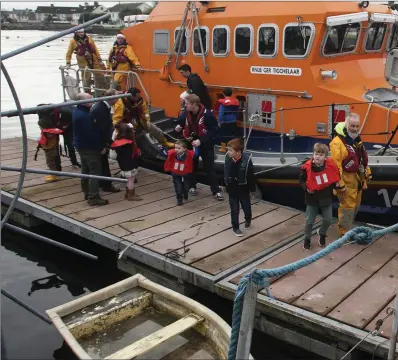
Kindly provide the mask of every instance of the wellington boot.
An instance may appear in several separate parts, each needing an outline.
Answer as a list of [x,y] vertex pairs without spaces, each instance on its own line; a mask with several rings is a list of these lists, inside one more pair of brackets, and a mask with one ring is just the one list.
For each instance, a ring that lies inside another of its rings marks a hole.
[[44,177],[45,182],[53,182],[57,181],[57,177],[54,175],[49,175]]
[[221,143],[221,147],[219,148],[219,152],[222,153],[226,153],[227,151],[226,145],[227,145],[226,143],[222,142]]
[[142,201],[143,199],[137,195],[135,193],[135,188],[131,190],[127,190],[127,200],[130,201]]

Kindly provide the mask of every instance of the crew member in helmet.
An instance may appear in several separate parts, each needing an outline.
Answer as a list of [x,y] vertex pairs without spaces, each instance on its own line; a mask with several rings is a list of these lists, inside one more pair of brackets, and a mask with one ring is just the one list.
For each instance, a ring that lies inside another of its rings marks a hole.
[[[109,54],[107,65],[114,71],[122,71],[127,72],[132,70],[135,68],[141,70],[141,66],[137,56],[130,45],[128,45],[126,39],[124,35],[119,33],[116,37],[116,40]],[[114,81],[117,85],[117,90],[123,91],[127,91],[127,74],[123,73],[116,73],[114,76]]]
[[[101,56],[94,41],[90,36],[86,35],[84,29],[80,29],[75,32],[74,36],[70,41],[66,56],[66,65],[68,70],[71,65],[72,54],[75,53],[78,65],[80,69],[83,69],[87,67],[94,70],[104,70],[105,66],[102,61]],[[82,70],[82,76],[84,89],[86,93],[91,93],[90,89],[92,82],[92,77],[91,72],[85,72]],[[95,73],[94,74],[96,88],[105,89],[105,84],[104,73],[100,71]]]

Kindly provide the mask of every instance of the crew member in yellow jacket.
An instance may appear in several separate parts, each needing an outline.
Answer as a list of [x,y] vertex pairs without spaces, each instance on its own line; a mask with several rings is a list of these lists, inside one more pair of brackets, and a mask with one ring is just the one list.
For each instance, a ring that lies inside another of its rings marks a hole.
[[338,211],[338,225],[341,236],[351,229],[361,203],[362,195],[362,191],[367,189],[367,185],[371,178],[371,171],[368,165],[368,155],[359,135],[360,122],[359,115],[352,113],[346,117],[346,122],[338,123],[335,129],[337,136],[331,141],[330,145],[331,157],[335,163],[339,170],[341,180],[336,184],[336,193],[338,197],[340,205]]
[[[68,69],[70,68],[72,55],[75,52],[78,65],[80,69],[88,68],[96,70],[101,70],[105,69],[105,66],[101,59],[101,56],[95,43],[91,37],[86,35],[84,29],[80,29],[75,32],[74,37],[70,41],[66,56],[66,64]],[[92,75],[90,71],[85,73],[82,69],[82,76],[84,89],[86,93],[91,93]],[[103,72],[95,72],[95,88],[105,89],[105,81]]]
[[[112,68],[113,71],[123,71],[127,72],[132,70],[133,66],[140,70],[141,70],[141,66],[139,61],[136,55],[131,46],[127,44],[124,34],[117,34],[116,40],[109,54],[108,60],[107,64],[108,68]],[[117,90],[126,91],[127,87],[127,74],[123,73],[116,73],[114,76],[114,81],[117,85],[116,86]]]
[[147,104],[140,95],[141,91],[137,88],[133,87],[126,92],[133,96],[129,98],[118,99],[114,106],[113,123],[114,125],[120,121],[133,124],[134,129],[138,130],[142,128],[155,138],[162,145],[169,148],[174,148],[174,143],[168,142],[163,133],[157,126],[151,123],[150,119],[150,115]]

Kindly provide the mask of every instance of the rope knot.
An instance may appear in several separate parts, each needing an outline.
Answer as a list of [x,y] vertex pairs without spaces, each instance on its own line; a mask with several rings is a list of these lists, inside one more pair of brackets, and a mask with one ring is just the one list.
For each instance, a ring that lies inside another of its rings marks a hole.
[[348,235],[348,241],[355,241],[357,244],[362,245],[369,245],[372,241],[374,237],[374,232],[373,230],[367,227],[365,227],[361,226],[363,227],[358,227],[351,230]]

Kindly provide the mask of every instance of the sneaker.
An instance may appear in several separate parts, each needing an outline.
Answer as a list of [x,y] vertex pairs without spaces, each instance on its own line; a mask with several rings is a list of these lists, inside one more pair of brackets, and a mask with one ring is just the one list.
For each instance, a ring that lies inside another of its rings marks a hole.
[[197,195],[197,191],[196,188],[192,188],[189,190],[189,194],[192,196],[196,196]]
[[303,244],[304,249],[306,249],[307,250],[311,248],[311,239],[307,238],[305,238],[304,241],[304,246]]
[[115,185],[112,185],[108,187],[104,187],[101,189],[105,192],[115,193],[120,192],[120,189],[115,187],[113,186]]
[[251,228],[251,220],[246,220],[244,225],[244,229],[248,230],[249,229]]
[[234,229],[232,230],[235,236],[240,237],[244,236],[243,235],[242,231],[238,228],[239,229]]
[[318,242],[321,247],[324,247],[326,243],[326,235],[320,235],[319,230],[318,228],[317,233],[317,234],[319,238],[318,237]]
[[95,198],[88,199],[88,204],[91,206],[101,206],[109,204],[109,201],[105,199],[103,199],[99,197],[95,197]]
[[73,163],[72,166],[74,169],[78,169],[81,168],[81,164],[77,162],[78,163]]
[[213,195],[215,199],[219,201],[223,201],[224,199],[221,193],[219,192]]

